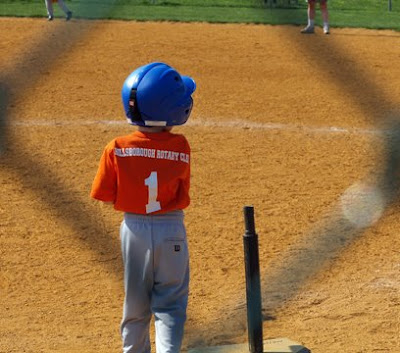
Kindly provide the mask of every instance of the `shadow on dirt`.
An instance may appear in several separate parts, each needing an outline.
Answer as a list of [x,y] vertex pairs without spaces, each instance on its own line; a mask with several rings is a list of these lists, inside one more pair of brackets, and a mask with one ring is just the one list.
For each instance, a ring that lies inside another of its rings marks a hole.
[[[14,69],[1,79],[0,124],[0,140],[3,153],[1,157],[3,167],[18,174],[24,186],[37,194],[38,199],[55,209],[58,219],[70,227],[88,248],[100,254],[115,254],[120,252],[119,243],[108,237],[97,238],[96,234],[103,234],[100,216],[86,212],[84,204],[72,196],[67,188],[38,160],[27,157],[22,162],[9,157],[9,153],[17,154],[19,147],[12,145],[8,135],[7,105],[18,93],[30,88],[41,75],[39,62],[44,66],[48,65],[61,55],[67,47],[71,46],[92,27],[69,23],[57,28],[54,33],[55,37],[42,39]],[[388,203],[397,201],[399,168],[399,140],[400,132],[399,121],[393,118],[398,111],[397,106],[382,94],[382,90],[369,77],[365,68],[358,67],[357,63],[329,38],[313,35],[301,38],[300,32],[296,38],[291,31],[287,38],[292,42],[294,49],[310,58],[312,65],[319,67],[321,74],[319,79],[329,80],[335,83],[362,111],[367,119],[371,121],[379,129],[383,127],[389,132],[386,144],[387,162],[382,168],[382,178],[378,183],[385,189]],[[334,212],[332,217],[319,228],[310,231],[302,244],[298,244],[283,255],[287,260],[262,278],[264,289],[263,296],[268,298],[266,319],[273,320],[275,311],[281,307],[297,293],[302,286],[328,262],[334,260],[337,255],[363,233],[363,229],[358,229]],[[243,323],[245,316],[240,312],[239,317],[235,314],[232,319],[238,321],[235,327],[229,327],[233,336],[247,328]],[[203,332],[199,332],[200,336],[207,337],[210,331],[222,329],[219,324],[212,328],[206,327]],[[110,262],[109,271],[114,273],[116,266]],[[359,90],[360,82],[364,90]],[[93,229],[88,233],[85,229]]]
[[[339,48],[330,37],[316,34],[293,36],[293,32],[289,30],[287,34],[287,39],[298,54],[308,57],[311,65],[319,69],[320,75],[314,80],[326,80],[334,83],[343,91],[343,95],[350,98],[354,105],[363,112],[366,120],[371,123],[382,137],[384,156],[373,184],[384,196],[386,208],[398,202],[400,169],[400,117],[398,105],[387,98],[382,92],[382,88],[369,77],[368,68],[360,67],[354,59],[345,52],[344,48]],[[332,262],[366,230],[367,226],[362,227],[349,221],[343,214],[340,205],[335,205],[330,215],[320,222],[319,226],[305,234],[301,242],[294,245],[283,254],[278,257],[283,261],[269,269],[268,273],[261,275],[263,304],[263,321],[276,320],[276,312],[295,296],[307,282],[327,265]],[[231,315],[231,321],[236,323],[224,329],[224,325],[214,320],[211,325],[216,330],[232,338],[231,344],[237,343],[233,338],[245,335],[247,318],[245,305],[239,304],[236,311]],[[196,327],[197,332],[190,332],[191,336],[203,337],[203,340],[188,343],[190,347],[212,345],[216,344],[206,331]],[[353,214],[361,213],[365,211],[354,209]]]
[[[299,34],[300,38],[289,38],[298,52],[310,58],[312,65],[318,67],[321,74],[317,79],[328,80],[335,83],[352,102],[363,112],[365,119],[373,124],[382,137],[384,160],[377,168],[374,186],[384,195],[385,203],[384,207],[389,207],[398,201],[400,169],[400,117],[398,103],[391,102],[382,92],[382,88],[370,79],[367,68],[362,68],[341,48],[328,38],[317,35],[303,35]],[[316,229],[312,229],[304,238],[302,244],[297,244],[281,257],[285,261],[263,277],[264,288],[263,297],[268,298],[265,304],[268,312],[273,313],[284,305],[286,301],[293,297],[305,283],[325,265],[336,257],[358,237],[362,235],[367,227],[360,227],[349,222],[340,209],[335,207],[330,217],[326,220]],[[364,210],[352,209],[353,213],[360,213]],[[362,207],[375,207],[375,205],[365,205]]]

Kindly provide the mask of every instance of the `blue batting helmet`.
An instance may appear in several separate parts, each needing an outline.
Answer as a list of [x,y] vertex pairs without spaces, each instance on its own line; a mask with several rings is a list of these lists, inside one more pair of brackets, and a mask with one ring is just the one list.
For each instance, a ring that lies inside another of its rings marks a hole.
[[184,124],[188,119],[192,109],[193,103],[192,94],[196,88],[195,80],[187,76],[181,76],[175,69],[164,63],[158,62],[154,62],[138,68],[127,77],[122,88],[122,100],[126,116],[130,124],[144,126],[171,126]]

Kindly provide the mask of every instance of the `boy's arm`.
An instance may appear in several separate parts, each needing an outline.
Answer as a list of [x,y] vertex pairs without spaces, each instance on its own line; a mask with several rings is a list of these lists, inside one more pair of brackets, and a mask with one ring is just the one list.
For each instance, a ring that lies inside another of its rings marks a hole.
[[106,146],[103,152],[95,178],[93,182],[91,191],[90,196],[95,199],[107,203],[113,204],[115,200],[117,191],[117,178],[114,157],[114,147],[110,144]]
[[181,178],[181,180],[179,188],[179,197],[180,203],[184,209],[186,207],[190,204],[190,196],[189,192],[190,188],[191,166],[191,154],[190,147],[187,141],[185,141],[186,145],[185,151],[188,156],[188,158],[186,166]]

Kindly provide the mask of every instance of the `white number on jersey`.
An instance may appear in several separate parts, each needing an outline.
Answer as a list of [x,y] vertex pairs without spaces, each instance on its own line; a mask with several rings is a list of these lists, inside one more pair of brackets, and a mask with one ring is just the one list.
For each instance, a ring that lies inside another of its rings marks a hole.
[[145,180],[145,185],[148,186],[148,203],[146,206],[146,213],[150,213],[155,212],[161,209],[161,207],[160,202],[157,201],[158,191],[158,181],[157,172],[151,172],[150,176],[146,179]]

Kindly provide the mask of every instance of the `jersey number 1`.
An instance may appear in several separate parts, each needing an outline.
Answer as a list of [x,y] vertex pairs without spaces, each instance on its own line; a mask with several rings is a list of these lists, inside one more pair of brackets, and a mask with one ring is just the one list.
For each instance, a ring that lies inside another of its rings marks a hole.
[[161,209],[161,206],[159,201],[157,201],[158,191],[158,181],[157,172],[151,172],[150,176],[146,179],[145,180],[145,184],[148,188],[148,203],[146,206],[146,213],[150,213],[155,212]]

